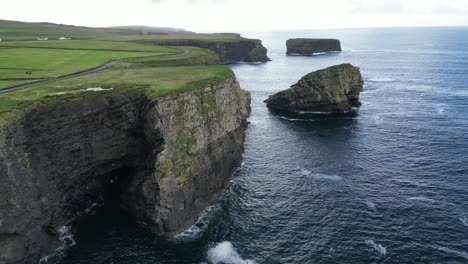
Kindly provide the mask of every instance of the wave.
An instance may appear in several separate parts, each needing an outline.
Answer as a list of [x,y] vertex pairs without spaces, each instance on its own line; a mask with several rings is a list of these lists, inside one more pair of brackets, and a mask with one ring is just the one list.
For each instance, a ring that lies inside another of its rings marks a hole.
[[435,202],[435,200],[433,199],[421,196],[416,196],[418,197],[409,197],[408,200],[420,201],[431,202]]
[[309,176],[310,175],[316,179],[322,180],[326,180],[337,181],[342,180],[342,177],[338,175],[333,175],[317,173],[313,173],[310,171],[306,169],[301,169],[301,171],[305,176]]
[[462,217],[459,218],[459,219],[464,225],[468,227],[468,219],[464,216]]
[[39,264],[48,263],[51,258],[60,257],[58,258],[63,257],[66,252],[65,250],[76,245],[76,242],[73,235],[72,231],[71,226],[62,226],[61,228],[56,231],[58,231],[59,239],[62,243],[62,245],[56,249],[54,253],[50,256],[46,256],[40,259]]
[[212,264],[254,264],[255,262],[248,260],[243,259],[235,249],[232,244],[232,243],[228,241],[223,242],[219,243],[214,247],[213,247],[208,250],[208,261]]
[[373,240],[366,240],[365,243],[370,246],[372,247],[378,252],[382,255],[386,255],[387,251],[385,247],[380,244],[375,243]]
[[366,201],[365,204],[371,209],[375,211],[376,211],[376,207],[374,203],[370,201]]
[[394,82],[395,80],[396,79],[385,77],[378,77],[376,78],[372,78],[368,79],[368,81],[373,82]]
[[454,250],[446,247],[438,247],[438,250],[442,251],[446,253],[452,254],[465,259],[468,260],[468,254],[467,252]]

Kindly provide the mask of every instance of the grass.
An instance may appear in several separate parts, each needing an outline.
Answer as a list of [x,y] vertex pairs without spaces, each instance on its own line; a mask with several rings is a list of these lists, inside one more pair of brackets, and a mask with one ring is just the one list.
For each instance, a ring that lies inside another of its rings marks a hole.
[[[15,108],[22,108],[36,101],[40,101],[44,103],[60,101],[71,98],[101,94],[123,93],[127,94],[132,93],[144,93],[153,98],[164,96],[181,92],[215,85],[220,83],[233,75],[232,71],[227,67],[219,65],[213,66],[196,66],[174,67],[139,68],[131,69],[113,68],[99,72],[82,76],[52,82],[0,95],[0,112],[7,112]],[[92,87],[101,87],[105,89],[113,88],[112,90],[96,92],[88,91],[82,91]]]
[[117,51],[147,52],[158,52],[173,53],[178,51],[171,48],[152,45],[144,45],[136,43],[127,42],[111,41],[87,40],[50,40],[48,41],[20,41],[4,42],[0,42],[0,47],[29,48],[63,49],[80,50],[94,50]]
[[[47,78],[53,78],[46,83],[6,93],[0,94],[0,118],[12,122],[16,116],[14,109],[21,110],[37,101],[48,104],[87,96],[143,93],[154,98],[216,85],[234,75],[228,67],[217,65],[219,58],[217,54],[209,50],[193,47],[161,47],[153,44],[171,40],[190,40],[216,42],[251,41],[234,34],[160,35],[145,36],[117,34],[86,28],[46,24],[36,24],[5,21],[0,21],[0,36],[4,41],[0,42],[0,88]],[[57,77],[97,67],[111,60],[129,59],[120,62],[105,70],[83,75],[52,80]],[[39,35],[45,35],[49,37],[70,36],[75,40],[61,41],[31,41]],[[92,87],[113,88],[110,90],[96,92],[83,90]],[[15,39],[29,41],[10,41]]]
[[189,40],[209,42],[236,42],[251,41],[251,40],[231,34],[193,34],[189,35],[159,35],[137,36],[133,36],[129,35],[125,36],[121,35],[107,38],[111,40],[122,41],[130,41],[144,43],[161,43],[178,40],[179,41]]
[[18,40],[35,40],[39,36],[47,36],[52,39],[64,36],[71,36],[82,39],[91,39],[114,36],[115,34],[111,32],[105,32],[101,30],[91,29],[93,28],[75,27],[62,25],[42,23],[28,23],[13,21],[8,21],[0,20],[0,37],[3,41]]
[[[110,61],[131,58],[168,55],[181,53],[181,50],[158,46],[149,46],[132,43],[124,43],[104,41],[63,41],[62,43],[52,42],[34,42],[23,44],[12,43],[18,46],[23,45],[39,45],[43,47],[39,48],[26,48],[20,47],[0,49],[0,88],[10,86],[11,83],[16,84],[20,84],[23,79],[33,79],[50,78],[62,76],[96,67]],[[67,49],[61,49],[60,43]],[[126,51],[125,49],[132,49],[132,51]],[[93,44],[97,44],[93,50]],[[79,49],[71,49],[74,47]],[[122,51],[115,51],[118,49]]]
[[196,65],[208,65],[217,64],[219,61],[218,55],[212,51],[205,49],[193,47],[179,47],[186,52],[182,53],[169,56],[165,56],[151,57],[143,58],[129,62],[123,62],[115,67],[125,67],[129,68],[142,67],[160,67]]

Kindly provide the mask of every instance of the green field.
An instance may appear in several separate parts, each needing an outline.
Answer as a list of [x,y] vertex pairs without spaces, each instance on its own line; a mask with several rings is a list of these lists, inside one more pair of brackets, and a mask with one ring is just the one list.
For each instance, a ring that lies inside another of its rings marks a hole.
[[35,48],[58,49],[85,50],[95,50],[118,51],[147,52],[160,52],[173,53],[178,51],[171,48],[164,47],[151,45],[144,45],[136,43],[119,41],[85,40],[50,40],[48,41],[10,41],[0,42],[0,47],[19,48]]
[[[190,39],[213,41],[243,41],[239,36],[214,34],[208,35],[194,35],[146,36],[100,33],[88,29],[53,26],[22,23],[13,23],[11,27],[0,28],[0,38],[5,39],[3,35],[13,36],[17,39],[25,39],[29,41],[0,41],[0,89],[14,85],[42,80],[41,84],[37,84],[0,94],[0,117],[6,120],[14,120],[14,109],[22,109],[34,102],[39,101],[46,103],[58,102],[72,98],[101,94],[144,93],[153,98],[218,84],[234,74],[228,67],[214,64],[218,64],[219,58],[217,54],[209,50],[193,47],[167,47],[155,45],[153,40]],[[67,32],[66,36],[85,36],[91,38],[86,40],[42,41],[31,41],[29,35],[33,32],[46,32],[59,35]],[[99,71],[88,71],[111,61],[115,61],[110,67]],[[89,88],[103,88],[103,91],[85,91]],[[0,25],[5,25],[5,21],[0,21]]]
[[[219,65],[213,66],[192,66],[170,67],[140,68],[127,69],[121,68],[112,68],[99,72],[71,78],[50,82],[46,84],[39,85],[4,94],[0,94],[0,113],[9,111],[15,108],[21,108],[26,106],[35,101],[40,101],[44,103],[59,101],[79,96],[91,96],[97,93],[145,93],[152,97],[156,97],[217,84],[232,76],[233,72],[227,67]],[[111,90],[95,92],[85,90],[88,88],[96,88],[111,89]]]
[[126,43],[106,41],[72,41],[52,42],[45,41],[23,42],[5,42],[10,48],[4,49],[0,49],[0,88],[15,84],[20,84],[22,79],[26,82],[30,79],[40,79],[57,77],[81,71],[99,66],[109,61],[140,57],[170,55],[181,53],[181,50],[157,46],[150,46],[133,43]]

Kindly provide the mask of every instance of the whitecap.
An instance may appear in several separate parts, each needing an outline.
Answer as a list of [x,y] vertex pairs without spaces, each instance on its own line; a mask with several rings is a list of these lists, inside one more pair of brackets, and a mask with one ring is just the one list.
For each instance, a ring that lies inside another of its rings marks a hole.
[[395,80],[396,79],[385,77],[379,77],[375,78],[370,78],[369,81],[372,82],[394,82]]
[[464,216],[462,217],[459,218],[459,219],[464,225],[468,227],[468,219]]
[[366,240],[365,243],[370,246],[372,247],[378,252],[382,255],[386,255],[387,251],[385,247],[380,244],[375,243],[373,240]]
[[227,241],[222,242],[213,247],[208,250],[208,261],[212,264],[254,264],[254,262],[250,260],[246,260],[242,258],[233,246],[231,242]]
[[437,113],[440,115],[442,115],[445,111],[444,105],[442,104],[438,104],[437,107]]
[[446,247],[439,247],[438,250],[451,254],[452,254],[465,259],[468,260],[468,254],[467,252],[454,250]]
[[435,200],[433,199],[421,196],[416,196],[418,197],[409,197],[408,200],[420,201],[429,202],[435,202]]
[[87,88],[81,91],[91,91],[95,92],[100,91],[106,91],[113,90],[113,88],[109,88],[95,87],[89,87],[91,88]]
[[312,174],[313,177],[320,180],[326,180],[337,181],[342,180],[342,177],[337,175],[320,174]]
[[365,204],[371,209],[375,211],[376,211],[376,207],[374,203],[370,201],[366,201]]
[[313,178],[321,180],[326,180],[337,181],[342,180],[342,177],[338,175],[333,175],[317,173],[313,173],[309,170],[305,169],[301,169],[301,173],[306,176],[307,176],[311,175]]

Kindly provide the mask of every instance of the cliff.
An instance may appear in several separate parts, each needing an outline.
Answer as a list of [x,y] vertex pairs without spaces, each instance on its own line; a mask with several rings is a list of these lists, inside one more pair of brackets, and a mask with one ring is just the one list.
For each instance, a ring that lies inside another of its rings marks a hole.
[[265,62],[270,61],[267,55],[267,49],[262,44],[261,40],[245,39],[226,40],[220,41],[215,39],[213,40],[199,39],[193,38],[195,39],[174,39],[158,40],[156,44],[171,46],[193,46],[208,49],[217,53],[220,59],[221,63],[246,62],[250,62],[254,63],[259,62]]
[[287,48],[287,54],[290,55],[294,54],[305,55],[312,55],[318,53],[331,52],[338,51],[342,51],[340,41],[336,39],[309,39],[299,38],[297,39],[291,39],[287,40],[286,44]]
[[363,89],[363,80],[359,69],[350,64],[342,64],[307,74],[288,89],[272,95],[265,101],[271,110],[297,112],[325,112],[342,113],[351,111],[353,107],[360,107],[359,97],[360,93]]
[[[0,118],[0,263],[37,263],[40,258],[53,252],[58,245],[58,230],[83,214],[89,208],[102,203],[117,202],[141,224],[146,226],[156,234],[169,235],[181,232],[195,222],[199,214],[226,189],[235,169],[240,165],[243,149],[244,135],[250,100],[249,94],[240,89],[234,76],[219,84],[155,98],[140,92],[129,93],[95,92],[88,95],[45,103],[38,101],[15,113],[15,118],[7,121]],[[117,196],[108,195],[117,192]]]

